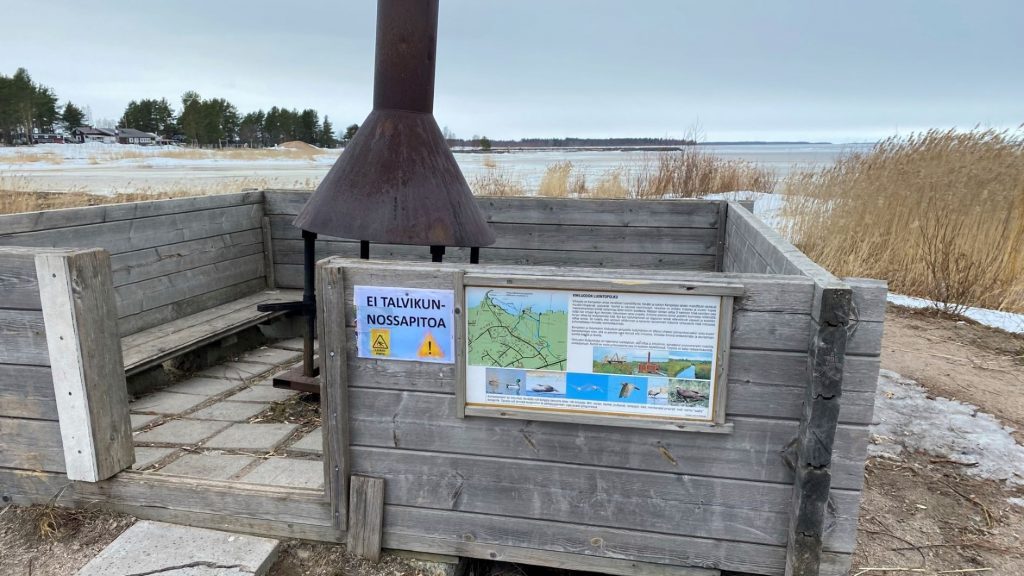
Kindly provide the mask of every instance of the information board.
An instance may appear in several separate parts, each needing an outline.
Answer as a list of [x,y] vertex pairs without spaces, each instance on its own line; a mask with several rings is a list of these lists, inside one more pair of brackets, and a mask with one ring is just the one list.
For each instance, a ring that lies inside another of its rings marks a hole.
[[541,413],[587,414],[633,418],[713,422],[716,416],[723,309],[723,296],[510,287],[465,286],[465,407],[487,407]]
[[364,286],[356,285],[354,289],[354,303],[357,313],[356,328],[358,340],[358,357],[367,358],[444,363],[452,364],[455,357],[454,294],[453,290],[441,290]]

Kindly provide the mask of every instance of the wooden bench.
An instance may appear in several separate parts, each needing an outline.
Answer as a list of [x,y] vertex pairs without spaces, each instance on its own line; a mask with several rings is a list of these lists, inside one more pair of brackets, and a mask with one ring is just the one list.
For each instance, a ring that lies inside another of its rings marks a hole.
[[264,244],[265,226],[262,192],[245,192],[236,194],[69,209],[0,216],[0,246],[79,248],[103,248],[110,253],[112,278],[126,374],[134,374],[281,314],[256,311],[258,304],[300,299],[300,291],[274,289],[268,264],[269,252]]
[[301,290],[269,290],[264,291],[121,338],[122,349],[126,375],[132,375],[161,364],[165,361],[278,316],[281,312],[259,312],[256,308],[258,304],[301,300]]

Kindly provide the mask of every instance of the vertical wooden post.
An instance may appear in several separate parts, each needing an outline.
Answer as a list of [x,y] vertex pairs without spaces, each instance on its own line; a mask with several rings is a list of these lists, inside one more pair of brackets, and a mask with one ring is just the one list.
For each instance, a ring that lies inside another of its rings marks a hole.
[[806,389],[796,449],[794,499],[790,525],[785,576],[817,576],[819,572],[827,504],[830,492],[831,476],[830,469],[833,443],[839,415],[847,334],[852,302],[852,289],[840,282],[816,285],[814,318],[816,324],[809,350],[810,379]]
[[130,466],[134,461],[126,382],[119,336],[109,253],[102,249],[64,253],[38,254],[35,261],[67,474],[69,479],[94,482],[105,479]]
[[381,552],[383,523],[383,513],[384,479],[360,476],[352,476],[351,480],[350,511],[347,538],[347,547],[349,552],[374,562],[379,561]]
[[346,329],[343,268],[329,263],[318,265],[318,323],[321,390],[324,443],[325,486],[333,514],[333,526],[340,531],[345,530],[348,523],[348,484],[350,461],[348,454],[349,445]]
[[269,217],[265,216],[262,219],[262,231],[263,247],[265,262],[265,273],[268,289],[275,289],[276,285],[273,244],[272,235],[272,230]]
[[716,257],[715,272],[724,272],[724,261],[726,249],[728,206],[728,201],[718,201],[717,234]]
[[454,272],[454,294],[455,348],[453,355],[455,362],[455,381],[456,417],[465,419],[466,389],[466,360],[465,356],[466,342],[466,322],[468,311],[463,308],[465,303],[465,273],[462,269]]

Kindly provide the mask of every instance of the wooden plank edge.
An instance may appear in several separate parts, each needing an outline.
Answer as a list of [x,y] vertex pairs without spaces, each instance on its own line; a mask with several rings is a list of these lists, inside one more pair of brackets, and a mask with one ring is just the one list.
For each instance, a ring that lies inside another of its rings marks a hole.
[[515,408],[465,405],[465,417],[488,417],[534,421],[565,422],[576,424],[581,424],[689,432],[696,432],[720,434],[731,434],[734,428],[732,423],[727,422],[723,424],[712,422],[685,421],[674,419],[657,420],[648,418],[635,418],[628,416],[613,416],[577,413],[549,412]]
[[657,564],[623,559],[595,557],[586,555],[465,541],[418,537],[384,531],[384,545],[388,548],[430,553],[462,556],[511,563],[538,565],[554,568],[626,576],[720,576],[720,570],[714,569]]

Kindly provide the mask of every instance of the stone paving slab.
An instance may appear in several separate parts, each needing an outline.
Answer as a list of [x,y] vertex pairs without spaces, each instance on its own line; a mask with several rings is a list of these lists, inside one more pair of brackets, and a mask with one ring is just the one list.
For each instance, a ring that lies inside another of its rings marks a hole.
[[166,415],[171,415],[183,412],[207,400],[207,397],[191,394],[181,394],[163,391],[145,396],[129,404],[130,411],[140,413],[154,413]]
[[262,348],[245,353],[238,360],[243,362],[269,364],[274,366],[291,362],[301,358],[301,352],[297,351],[277,348]]
[[184,445],[197,443],[219,432],[229,426],[229,422],[197,420],[172,420],[147,431],[134,435],[135,444],[146,443],[154,443]]
[[140,470],[148,467],[163,459],[178,450],[177,448],[163,448],[141,447],[136,447],[134,450],[136,463],[132,466],[132,470]]
[[266,402],[283,401],[295,396],[299,393],[291,390],[274,388],[271,386],[254,386],[254,387],[243,390],[227,398],[227,400],[245,402]]
[[[125,576],[131,574],[166,574],[176,576],[265,576],[275,560],[280,544],[277,540],[149,521],[138,521],[103,550],[78,572],[78,576]],[[174,568],[190,564],[194,566],[187,568]]]
[[266,424],[234,424],[208,441],[204,444],[206,448],[263,451],[272,451],[292,433],[299,426],[295,424],[280,424],[268,423]]
[[158,470],[160,473],[171,474],[181,476],[214,480],[226,480],[256,460],[252,457],[241,455],[220,454],[203,453],[205,454],[187,454]]
[[317,427],[306,435],[290,446],[286,449],[302,452],[322,454],[323,439],[321,427]]
[[288,458],[271,458],[266,460],[254,469],[243,476],[240,480],[249,483],[299,488],[324,489],[324,467],[322,461],[292,459]]
[[301,352],[304,348],[304,339],[301,337],[297,337],[284,340],[281,340],[270,344],[271,347],[288,350]]
[[233,361],[207,368],[199,372],[198,375],[207,377],[218,378],[236,381],[243,381],[268,371],[271,368],[265,364],[261,364]]
[[155,420],[162,417],[159,415],[130,414],[131,427],[133,431],[144,427]]
[[250,418],[270,407],[270,404],[264,403],[221,401],[198,411],[188,417],[205,420],[214,420],[238,422],[246,422]]
[[208,396],[213,396],[227,391],[240,384],[234,381],[217,378],[212,378],[194,377],[164,389],[168,392]]

